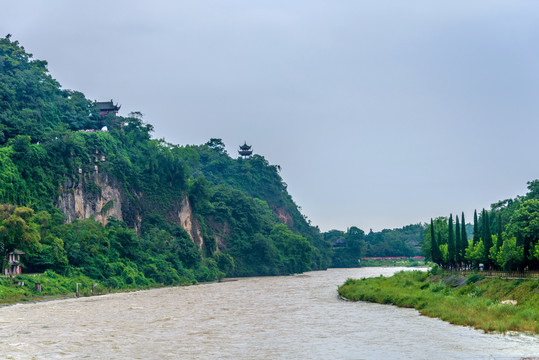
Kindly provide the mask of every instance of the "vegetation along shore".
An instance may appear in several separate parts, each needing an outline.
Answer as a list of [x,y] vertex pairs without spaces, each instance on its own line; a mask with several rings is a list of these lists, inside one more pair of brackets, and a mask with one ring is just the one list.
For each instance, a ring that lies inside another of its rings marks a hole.
[[402,271],[391,277],[384,277],[356,279],[349,279],[337,289],[342,298],[355,301],[366,301],[417,309],[423,315],[439,318],[452,324],[469,326],[489,332],[521,331],[539,334],[539,281],[535,279],[506,279],[482,276],[479,272],[467,276],[452,274],[435,268],[429,272],[413,271]]

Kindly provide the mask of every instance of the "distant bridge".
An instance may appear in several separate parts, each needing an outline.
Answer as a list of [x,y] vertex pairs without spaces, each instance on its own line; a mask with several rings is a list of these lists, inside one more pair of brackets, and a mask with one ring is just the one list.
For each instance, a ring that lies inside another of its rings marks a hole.
[[422,256],[418,256],[410,257],[401,256],[399,257],[365,257],[360,259],[363,260],[410,260],[423,261],[426,259]]

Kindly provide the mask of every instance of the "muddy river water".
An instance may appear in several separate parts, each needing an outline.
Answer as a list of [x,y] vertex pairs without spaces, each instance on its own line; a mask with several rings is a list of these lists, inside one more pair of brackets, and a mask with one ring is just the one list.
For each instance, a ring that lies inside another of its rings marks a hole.
[[0,308],[0,359],[519,359],[523,357],[539,356],[539,337],[519,334],[505,335],[490,334],[418,315],[418,311],[386,305],[342,301],[338,297],[335,289],[349,277],[357,278],[392,274],[396,268],[361,268],[357,269],[333,269],[293,276],[249,278],[195,286],[170,288],[12,306]]

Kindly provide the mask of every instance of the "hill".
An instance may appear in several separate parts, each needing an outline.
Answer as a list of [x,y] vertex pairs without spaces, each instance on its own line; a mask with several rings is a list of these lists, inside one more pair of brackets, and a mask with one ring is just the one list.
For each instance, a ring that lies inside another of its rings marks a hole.
[[[132,113],[127,117],[100,113],[96,103],[86,98],[81,92],[66,90],[48,73],[46,61],[36,60],[8,35],[0,41],[0,204],[0,243],[4,257],[16,249],[26,252],[22,259],[26,272],[54,271],[63,274],[80,274],[113,286],[135,286],[212,280],[224,276],[270,275],[295,273],[327,268],[331,260],[331,246],[299,211],[279,174],[279,166],[270,164],[262,155],[236,159],[227,154],[221,139],[210,139],[206,144],[180,146],[152,137],[153,125],[145,123],[140,113]],[[11,266],[4,261],[4,268]]]

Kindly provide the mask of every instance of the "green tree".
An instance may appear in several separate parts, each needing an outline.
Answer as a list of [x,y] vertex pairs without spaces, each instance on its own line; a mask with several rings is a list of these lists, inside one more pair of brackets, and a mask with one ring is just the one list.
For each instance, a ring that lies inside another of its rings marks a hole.
[[535,179],[535,180],[527,182],[527,187],[529,192],[526,194],[527,199],[539,199],[539,180],[537,179]]
[[534,264],[535,260],[532,255],[532,250],[539,241],[539,199],[530,199],[524,201],[518,209],[513,214],[508,225],[508,232],[510,236],[515,236],[518,242],[522,244],[524,253],[523,266],[529,266]]
[[279,251],[287,273],[301,273],[310,270],[311,258],[311,246],[305,237],[292,233],[285,224],[276,224],[271,231],[270,238]]
[[[446,242],[445,244],[439,245],[440,251],[442,255],[443,260],[443,264],[446,266],[449,266],[449,262],[448,245]],[[440,244],[442,241],[441,235],[439,232],[437,235],[438,244]]]
[[430,228],[431,246],[431,260],[440,266],[443,266],[443,256],[440,250],[438,243],[437,244],[434,228],[433,219],[431,218]]
[[498,211],[498,226],[496,246],[498,250],[499,249],[502,247],[503,243],[502,226],[502,222],[501,211]]
[[490,267],[492,264],[489,254],[491,249],[493,245],[492,238],[490,230],[490,224],[488,212],[484,209],[483,208],[482,219],[482,225],[483,237],[482,239],[484,244],[484,248],[485,254],[484,253],[485,266]]
[[455,259],[458,266],[461,266],[463,259],[464,254],[462,253],[461,246],[461,232],[459,219],[458,215],[456,215],[455,220],[456,224],[455,229]]
[[17,249],[25,251],[29,250],[34,251],[39,250],[41,246],[39,233],[36,228],[31,222],[34,212],[32,209],[25,207],[18,207],[0,204],[0,253],[2,257],[2,272],[7,264],[7,255]]
[[478,211],[474,210],[474,215],[473,234],[473,244],[474,246],[478,243],[480,239],[479,226],[477,214],[477,212]]
[[212,149],[217,151],[221,153],[226,153],[225,146],[225,145],[222,140],[223,139],[215,138],[211,138],[205,145]]
[[456,257],[456,253],[454,236],[453,221],[452,214],[450,214],[448,228],[448,264],[452,269],[454,266]]
[[492,251],[496,253],[496,262],[498,266],[507,271],[515,270],[519,270],[519,268],[523,262],[524,258],[524,251],[522,246],[517,246],[515,237],[512,237],[503,242],[502,246],[498,250],[495,246]]
[[431,250],[430,246],[432,242],[431,225],[434,227],[434,232],[437,236],[436,241],[439,247],[440,245],[447,244],[448,230],[448,217],[438,217],[434,219],[431,224],[428,224],[427,224],[423,233],[423,240],[421,245],[423,254],[427,257],[431,257]]
[[466,261],[471,264],[472,264],[473,268],[477,269],[479,268],[479,264],[483,263],[484,265],[485,261],[485,250],[483,242],[481,240],[473,244],[473,243],[467,248],[466,253]]
[[468,241],[466,229],[466,225],[465,221],[464,212],[462,212],[461,217],[462,224],[461,229],[461,245],[460,247],[461,255],[463,262],[466,262],[466,250],[469,246]]
[[214,258],[220,271],[221,271],[227,275],[229,275],[233,273],[235,268],[235,263],[233,257],[228,254],[224,253],[218,253],[214,255]]

